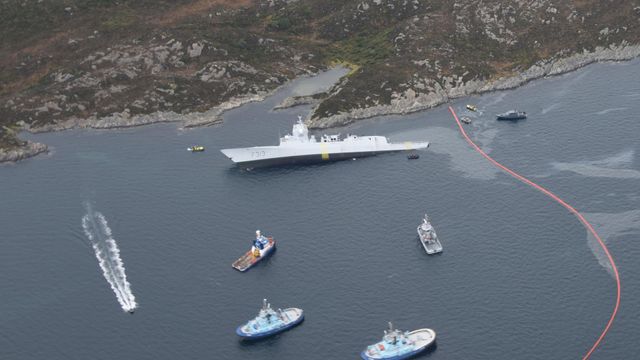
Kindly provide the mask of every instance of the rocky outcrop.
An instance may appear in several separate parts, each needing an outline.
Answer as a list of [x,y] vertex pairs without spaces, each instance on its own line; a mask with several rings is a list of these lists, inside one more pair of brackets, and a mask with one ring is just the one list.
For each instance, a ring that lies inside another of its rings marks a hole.
[[285,98],[281,103],[277,105],[273,108],[274,110],[283,109],[304,105],[315,104],[319,103],[323,99],[315,93],[314,95],[294,96]]
[[450,99],[492,91],[510,89],[515,88],[535,79],[566,73],[596,62],[629,60],[640,56],[640,45],[632,45],[624,43],[618,45],[613,45],[607,48],[598,47],[593,51],[586,51],[566,57],[555,58],[539,62],[530,68],[514,76],[485,80],[474,79],[467,82],[460,81],[455,77],[445,77],[442,86],[435,82],[429,92],[418,92],[412,89],[408,89],[401,93],[393,93],[391,103],[387,105],[377,105],[353,110],[322,118],[306,119],[309,128],[325,128],[345,125],[358,120],[382,115],[397,114],[402,114],[419,111],[434,107],[449,101]]
[[128,110],[113,114],[109,116],[98,118],[94,117],[86,118],[72,118],[62,122],[47,124],[43,126],[32,128],[28,127],[24,129],[33,133],[44,132],[59,131],[77,128],[82,128],[103,129],[133,127],[165,122],[180,122],[182,127],[192,127],[213,125],[222,121],[222,114],[226,111],[250,102],[261,101],[272,92],[265,91],[258,94],[253,94],[235,98],[229,100],[204,112],[194,112],[185,114],[181,114],[171,111],[159,111],[149,114],[131,115]]
[[[26,0],[18,8],[12,2],[0,1],[0,33],[4,34],[0,50],[0,126],[31,131],[52,131],[73,128],[107,128],[137,126],[160,122],[181,122],[183,127],[217,124],[223,111],[250,101],[257,101],[295,77],[341,62],[352,70],[335,88],[321,96],[287,98],[277,108],[317,103],[308,123],[313,127],[331,127],[378,115],[404,113],[430,108],[456,97],[516,87],[533,79],[566,72],[595,61],[627,59],[638,55],[636,44],[640,44],[639,7],[634,0],[618,0],[614,6],[597,0],[560,2],[549,0],[480,1],[474,0],[434,1],[407,0],[279,1],[195,1],[163,2],[164,6],[150,7],[140,2],[105,2],[99,7],[75,6],[73,2]],[[23,144],[14,136],[0,136],[0,147],[13,150]]]
[[34,142],[27,141],[23,146],[15,148],[9,149],[4,149],[0,148],[0,163],[5,162],[15,162],[29,158],[37,155],[43,153],[48,152],[48,148],[45,144]]

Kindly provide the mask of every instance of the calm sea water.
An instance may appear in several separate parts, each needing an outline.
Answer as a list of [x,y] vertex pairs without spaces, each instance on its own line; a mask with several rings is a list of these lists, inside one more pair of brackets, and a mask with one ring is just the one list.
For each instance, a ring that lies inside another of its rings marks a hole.
[[[614,302],[615,283],[599,251],[575,217],[543,195],[496,170],[464,142],[445,106],[411,115],[375,118],[335,131],[389,136],[393,141],[428,139],[433,145],[414,162],[399,154],[322,165],[241,171],[216,150],[227,147],[275,144],[279,135],[288,132],[297,114],[306,114],[308,106],[274,112],[269,110],[286,96],[330,83],[331,73],[323,78],[297,81],[265,101],[227,112],[223,126],[182,130],[171,124],[107,131],[74,131],[29,136],[52,146],[53,153],[0,169],[0,359],[355,359],[365,346],[378,340],[389,319],[402,329],[433,328],[438,334],[437,346],[424,359],[580,359],[605,326]],[[568,75],[537,81],[514,91],[494,93],[453,102],[460,114],[473,117],[469,132],[493,157],[554,191],[585,214],[601,232],[616,259],[622,276],[623,296],[618,319],[594,359],[625,359],[636,358],[640,291],[640,241],[640,61],[622,63],[593,65]],[[133,316],[123,312],[103,276],[81,225],[86,200],[104,214],[119,246],[129,280],[140,307]],[[238,341],[234,327],[254,316],[265,296],[277,307],[302,307],[307,319],[298,328],[262,342],[249,344]],[[249,248],[256,228],[277,238],[279,249],[269,260],[246,273],[235,272],[230,264]],[[430,214],[446,251],[440,256],[426,256],[414,231],[425,211]],[[518,122],[496,122],[493,115],[513,108],[528,111],[529,119]],[[185,151],[192,144],[206,145],[207,151],[196,155]],[[477,103],[480,113],[466,114],[464,103]]]

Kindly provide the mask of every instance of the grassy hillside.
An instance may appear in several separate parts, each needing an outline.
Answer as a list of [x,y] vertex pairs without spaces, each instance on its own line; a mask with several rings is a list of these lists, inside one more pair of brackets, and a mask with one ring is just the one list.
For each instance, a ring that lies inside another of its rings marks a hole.
[[[266,92],[301,74],[324,68],[336,62],[348,63],[354,69],[342,82],[338,90],[329,93],[312,114],[316,119],[371,106],[388,104],[396,97],[408,91],[426,95],[454,80],[462,83],[511,75],[528,68],[540,60],[562,57],[611,44],[640,44],[640,7],[633,1],[560,1],[330,0],[155,0],[119,1],[97,0],[0,0],[0,125],[7,129],[64,127],[117,114],[129,116],[165,111],[180,113],[201,112],[234,98]],[[12,131],[2,131],[0,148],[20,146]]]

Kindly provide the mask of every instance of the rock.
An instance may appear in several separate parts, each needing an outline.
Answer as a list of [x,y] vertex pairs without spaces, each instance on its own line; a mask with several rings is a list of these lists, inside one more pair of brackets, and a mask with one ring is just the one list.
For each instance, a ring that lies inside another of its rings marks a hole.
[[316,95],[307,95],[305,96],[294,96],[285,98],[280,104],[276,105],[273,109],[274,110],[289,108],[302,105],[315,104],[319,103],[323,98]]
[[48,151],[48,147],[44,144],[35,142],[27,141],[26,144],[17,148],[8,149],[4,149],[0,148],[0,163],[5,162],[15,162],[29,158]]
[[640,45],[630,45],[624,42],[618,46],[613,45],[607,48],[598,47],[592,52],[586,51],[566,57],[541,62],[514,76],[510,77],[487,80],[476,79],[463,83],[459,80],[444,77],[444,89],[435,81],[433,91],[426,93],[418,93],[411,89],[401,93],[393,93],[390,104],[373,106],[364,108],[356,108],[349,111],[321,118],[315,118],[307,119],[307,123],[310,128],[325,128],[346,125],[359,119],[363,119],[381,115],[400,114],[419,111],[434,107],[446,102],[451,99],[485,92],[515,88],[533,80],[548,76],[559,75],[579,68],[595,62],[606,61],[619,61],[632,59],[640,56]]
[[200,56],[204,47],[204,44],[200,43],[193,43],[189,48],[188,50],[187,50],[190,57],[192,58]]

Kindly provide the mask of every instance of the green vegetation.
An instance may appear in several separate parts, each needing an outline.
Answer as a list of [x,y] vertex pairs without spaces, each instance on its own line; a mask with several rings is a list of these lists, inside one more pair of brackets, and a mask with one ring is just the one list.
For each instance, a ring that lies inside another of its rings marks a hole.
[[359,34],[345,40],[337,42],[327,49],[330,58],[335,62],[353,64],[359,66],[372,65],[385,60],[393,55],[393,45],[390,39],[391,29],[387,29],[371,34]]
[[[442,0],[416,1],[309,0],[287,1],[207,0],[0,0],[0,127],[0,146],[24,146],[15,136],[20,120],[34,128],[65,122],[69,118],[87,119],[129,110],[131,114],[147,114],[160,110],[186,113],[207,110],[233,97],[274,89],[288,79],[339,64],[352,69],[336,88],[324,95],[312,118],[319,118],[388,103],[409,89],[420,95],[434,90],[434,84],[443,84],[445,77],[470,81],[514,75],[539,61],[567,56],[602,46],[640,43],[637,0],[619,0],[615,6],[604,6],[600,0],[562,2],[534,7],[521,2],[504,5],[470,0],[447,2]],[[163,86],[170,83],[179,84],[176,89]]]
[[136,14],[133,10],[124,8],[126,9],[119,9],[109,13],[109,18],[102,22],[102,30],[105,31],[117,30],[120,29],[125,28],[134,24],[138,21]]
[[22,140],[19,140],[16,134],[17,133],[17,129],[4,126],[0,126],[0,149],[10,149],[22,146],[27,142]]
[[269,19],[268,26],[270,29],[275,30],[282,31],[290,29],[292,25],[292,21],[288,17],[284,16],[274,16]]

